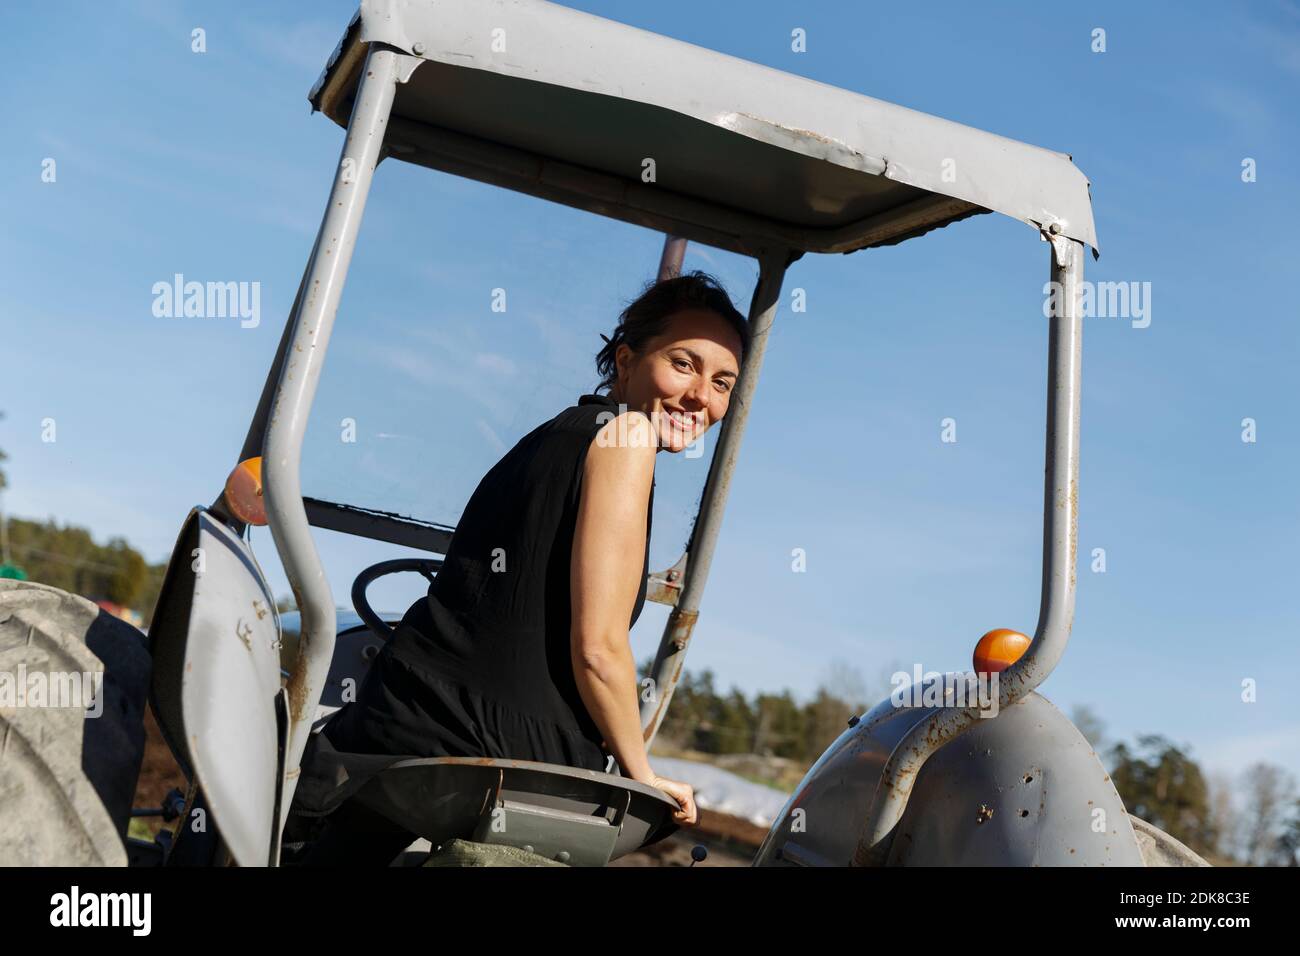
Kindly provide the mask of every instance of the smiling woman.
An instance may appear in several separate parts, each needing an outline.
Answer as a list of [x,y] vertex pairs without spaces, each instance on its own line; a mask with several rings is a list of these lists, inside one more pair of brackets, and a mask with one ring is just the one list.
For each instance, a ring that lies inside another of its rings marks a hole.
[[605,771],[612,756],[626,777],[662,790],[679,804],[676,822],[691,825],[699,818],[691,786],[655,775],[645,749],[630,634],[646,599],[656,453],[681,451],[724,417],[748,341],[747,323],[715,280],[699,272],[652,284],[626,310],[595,362],[606,394],[587,394],[524,437],[483,477],[467,505],[429,592],[413,604],[367,673],[355,700],[346,704],[308,744],[293,810],[300,816],[329,818],[299,863],[387,863],[416,837],[350,799],[368,778],[388,764],[408,757],[477,756],[520,759]]

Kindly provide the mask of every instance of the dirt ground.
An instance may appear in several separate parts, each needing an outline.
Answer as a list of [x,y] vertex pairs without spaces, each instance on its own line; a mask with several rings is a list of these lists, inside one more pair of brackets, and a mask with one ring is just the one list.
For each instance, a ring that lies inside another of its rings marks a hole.
[[[171,789],[176,788],[184,792],[186,785],[185,778],[173,757],[160,729],[151,706],[146,709],[145,722],[146,742],[141,771],[132,805],[137,808],[153,808],[160,807],[165,796]],[[139,818],[132,822],[131,836],[151,840],[162,826],[170,828],[175,824],[165,823],[160,816]]]
[[696,845],[703,846],[707,852],[706,859],[694,865],[701,866],[749,866],[766,833],[764,829],[742,819],[701,809],[701,819],[696,827],[681,830],[664,840],[613,862],[609,866],[692,866],[691,850]]

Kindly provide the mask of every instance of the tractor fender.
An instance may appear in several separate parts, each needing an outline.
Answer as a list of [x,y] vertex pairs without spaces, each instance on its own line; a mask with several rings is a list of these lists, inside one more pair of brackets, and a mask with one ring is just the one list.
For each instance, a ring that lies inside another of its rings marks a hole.
[[[919,770],[905,810],[889,838],[887,865],[968,866],[1145,865],[1139,843],[1119,795],[1091,745],[1064,715],[1043,696],[1032,692],[1018,702],[984,719],[934,753]],[[936,713],[938,707],[898,706],[888,698],[843,733],[815,763],[778,816],[755,859],[755,865],[850,865],[884,766],[894,748],[912,727]]]

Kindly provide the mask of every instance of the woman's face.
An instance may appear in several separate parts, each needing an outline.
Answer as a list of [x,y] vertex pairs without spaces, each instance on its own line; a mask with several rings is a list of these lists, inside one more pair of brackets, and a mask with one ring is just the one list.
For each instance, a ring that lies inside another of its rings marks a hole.
[[611,393],[616,401],[647,414],[658,437],[659,449],[679,453],[725,415],[739,374],[742,343],[739,335],[724,318],[711,310],[691,308],[670,315],[665,332],[649,342],[639,356],[627,345],[620,346],[615,355],[619,379]]

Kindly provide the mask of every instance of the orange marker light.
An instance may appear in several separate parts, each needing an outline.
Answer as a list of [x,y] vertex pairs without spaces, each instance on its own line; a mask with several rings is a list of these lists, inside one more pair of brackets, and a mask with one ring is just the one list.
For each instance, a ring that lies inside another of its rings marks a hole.
[[267,521],[262,490],[261,471],[262,457],[255,457],[239,463],[232,471],[227,480],[224,491],[224,498],[233,515],[251,526],[265,526]]
[[977,643],[973,656],[974,670],[978,673],[1000,672],[1011,666],[1023,655],[1032,642],[1025,634],[1008,629],[1000,628],[988,631]]

